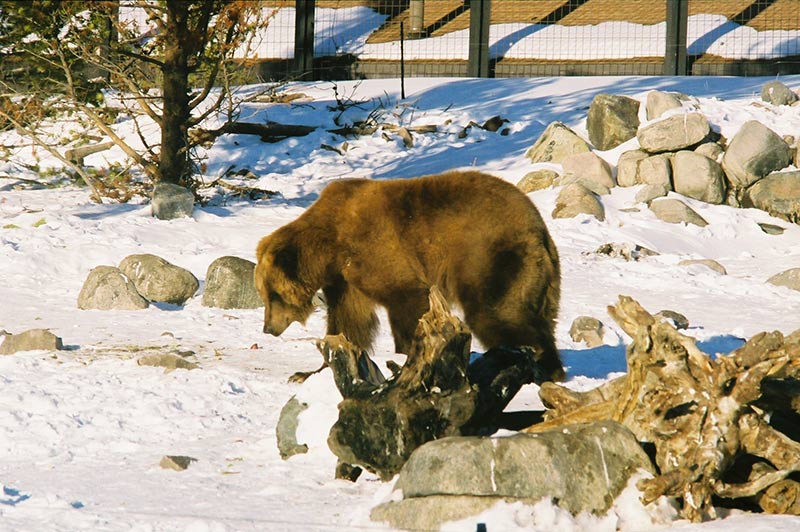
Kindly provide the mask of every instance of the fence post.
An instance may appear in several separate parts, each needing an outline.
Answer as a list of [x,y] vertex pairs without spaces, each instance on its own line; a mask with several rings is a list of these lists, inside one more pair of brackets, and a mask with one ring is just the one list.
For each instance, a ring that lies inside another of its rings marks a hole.
[[491,4],[491,0],[469,0],[470,6],[469,54],[467,75],[470,77],[489,77],[489,35]]
[[294,66],[295,70],[295,76],[300,79],[313,74],[314,44],[314,26],[315,6],[316,0],[296,0],[295,41],[294,56],[295,62]]
[[666,51],[664,65],[664,75],[687,75],[687,47],[688,9],[688,0],[666,0]]

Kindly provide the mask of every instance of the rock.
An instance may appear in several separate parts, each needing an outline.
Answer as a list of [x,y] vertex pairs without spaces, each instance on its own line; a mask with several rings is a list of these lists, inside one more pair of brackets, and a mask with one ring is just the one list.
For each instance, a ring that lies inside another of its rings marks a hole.
[[681,150],[697,144],[704,140],[710,133],[710,127],[708,121],[702,114],[694,112],[685,114],[674,115],[667,118],[647,125],[639,129],[637,138],[642,149],[650,153],[656,153]]
[[263,303],[255,287],[253,276],[254,276],[255,263],[238,257],[224,256],[213,261],[209,266],[206,276],[204,291],[202,298],[202,305],[208,307],[215,307],[229,309],[249,309],[263,307]]
[[707,221],[692,209],[680,200],[669,198],[653,200],[650,204],[650,208],[659,219],[669,223],[684,223],[697,225],[701,227],[708,225]]
[[653,90],[648,93],[646,101],[646,116],[647,120],[653,120],[659,118],[668,110],[682,107],[680,95],[673,93],[662,92]]
[[293,395],[281,410],[276,428],[276,434],[277,444],[281,458],[285,460],[297,454],[302,454],[308,451],[308,445],[298,443],[296,434],[298,425],[298,418],[299,414],[308,408],[308,404],[301,402]]
[[596,194],[591,191],[584,186],[578,183],[574,183],[565,186],[560,192],[557,198],[555,207],[552,213],[552,218],[571,218],[581,214],[588,214],[596,218],[601,221],[605,219],[603,206]]
[[568,156],[562,162],[564,174],[559,180],[559,184],[568,184],[572,182],[578,182],[598,194],[608,194],[615,183],[610,166],[607,162],[592,152],[587,152]]
[[135,254],[126,257],[121,261],[119,268],[133,283],[140,295],[151,301],[182,305],[195,294],[199,287],[199,283],[197,279],[190,271],[172,264],[164,259],[151,254]]
[[605,255],[614,258],[622,258],[628,261],[638,261],[646,257],[659,255],[659,253],[638,244],[632,246],[628,243],[606,243],[597,248],[593,253],[600,255]]
[[623,143],[635,137],[639,124],[638,112],[640,104],[638,100],[624,96],[602,93],[595,96],[590,106],[587,118],[587,128],[590,142],[599,150],[604,151],[612,149]]
[[800,291],[800,268],[792,268],[771,277],[766,281],[769,283],[778,286],[782,286],[790,288],[794,290]]
[[675,328],[679,330],[683,330],[688,329],[689,325],[688,319],[682,314],[674,311],[668,310],[663,310],[655,314],[656,317],[660,318],[664,321],[670,322]]
[[110,266],[99,266],[91,270],[78,296],[78,308],[82,309],[115,310],[135,310],[144,309],[149,306],[149,302],[138,293],[132,281],[125,276],[118,268]]
[[596,347],[603,344],[604,328],[603,324],[595,318],[588,316],[580,316],[573,321],[569,331],[570,337],[577,342],[584,342],[590,348]]
[[679,262],[679,266],[685,266],[702,265],[715,271],[722,275],[727,275],[726,269],[718,262],[712,259],[687,259]]
[[694,151],[699,154],[705,156],[714,161],[719,163],[721,161],[721,157],[724,153],[722,146],[716,142],[704,142],[697,147]]
[[561,163],[564,158],[573,154],[587,152],[591,151],[589,144],[568,127],[560,122],[551,122],[547,127],[531,148],[526,152],[526,156],[534,163],[541,162],[546,162]]
[[673,190],[672,177],[672,167],[671,160],[672,154],[657,154],[638,161],[636,179],[638,184],[650,184],[661,185],[669,190]]
[[759,227],[761,228],[763,232],[769,235],[780,235],[785,232],[785,228],[777,225],[766,223],[758,223]]
[[742,203],[746,207],[754,207],[765,211],[774,216],[796,223],[800,222],[800,171],[775,172],[755,183],[746,190]]
[[732,139],[722,161],[722,166],[728,179],[734,188],[744,189],[772,172],[783,169],[791,163],[789,147],[781,137],[758,121],[752,120],[745,123]]
[[611,421],[603,421],[569,426],[537,434],[522,433],[507,437],[450,437],[430,442],[418,448],[411,456],[401,471],[395,487],[402,492],[403,500],[383,503],[371,511],[373,521],[387,521],[392,527],[424,530],[437,529],[441,524],[440,519],[464,518],[479,513],[496,501],[533,503],[544,497],[550,498],[560,507],[574,514],[589,512],[601,514],[609,509],[614,500],[625,487],[631,475],[640,469],[654,471],[651,462],[632,433],[621,424]]
[[724,202],[727,192],[722,167],[715,161],[705,156],[692,151],[679,151],[672,157],[672,179],[674,191],[685,196],[712,204],[720,204]]
[[635,197],[635,202],[648,203],[657,198],[667,196],[670,190],[663,184],[649,184],[642,187],[642,189],[638,191]]
[[160,182],[154,188],[151,200],[151,211],[153,216],[162,220],[170,220],[183,217],[191,217],[194,205],[194,196],[192,192],[184,187],[172,183]]
[[41,350],[54,351],[63,349],[63,344],[62,339],[46,329],[32,329],[16,334],[9,334],[4,331],[0,332],[0,339],[2,339],[0,346],[0,355],[8,355],[24,351]]
[[630,150],[622,153],[618,159],[617,172],[617,182],[619,186],[627,187],[639,184],[637,180],[638,178],[638,165],[640,161],[649,157],[648,153],[642,150]]
[[798,101],[798,95],[783,83],[777,80],[767,82],[763,85],[761,93],[761,99],[766,102],[776,105],[791,105]]
[[542,169],[540,170],[535,170],[527,174],[517,183],[517,187],[525,194],[548,188],[553,185],[554,180],[560,175],[552,170]]
[[144,366],[161,367],[165,368],[165,373],[168,373],[176,369],[183,369],[190,370],[199,368],[198,364],[189,361],[178,355],[170,353],[161,353],[142,356],[137,361],[137,365]]
[[164,469],[169,469],[177,471],[184,471],[194,462],[198,460],[188,456],[164,456],[161,460],[159,466]]

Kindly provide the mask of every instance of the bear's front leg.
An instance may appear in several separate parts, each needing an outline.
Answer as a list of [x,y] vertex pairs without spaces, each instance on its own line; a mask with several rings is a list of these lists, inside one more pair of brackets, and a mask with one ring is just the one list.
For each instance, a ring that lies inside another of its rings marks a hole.
[[323,288],[328,307],[327,318],[327,335],[343,334],[350,342],[364,350],[370,351],[379,323],[375,311],[376,303],[362,292],[345,281],[343,277],[339,276],[333,282]]
[[429,289],[409,290],[393,294],[391,302],[386,306],[395,344],[395,349],[397,353],[409,354],[410,349],[419,320],[429,309],[429,302],[428,297]]

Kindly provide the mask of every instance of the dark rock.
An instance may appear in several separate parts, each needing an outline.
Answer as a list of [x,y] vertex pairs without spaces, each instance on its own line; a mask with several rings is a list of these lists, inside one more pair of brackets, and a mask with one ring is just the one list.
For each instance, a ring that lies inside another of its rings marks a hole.
[[587,118],[587,128],[590,142],[599,150],[604,151],[612,149],[635,137],[639,126],[638,114],[640,105],[639,101],[625,96],[601,93],[595,96],[590,106]]

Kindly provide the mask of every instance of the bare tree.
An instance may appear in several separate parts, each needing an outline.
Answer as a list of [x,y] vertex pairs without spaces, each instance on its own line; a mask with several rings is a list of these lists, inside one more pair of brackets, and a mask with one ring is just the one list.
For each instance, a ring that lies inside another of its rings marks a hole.
[[[0,55],[3,59],[0,105],[0,126],[15,127],[23,133],[37,135],[37,122],[54,113],[77,110],[98,131],[117,145],[154,181],[190,184],[192,169],[191,155],[193,145],[190,129],[227,105],[230,117],[235,105],[230,88],[236,65],[235,52],[245,50],[248,40],[261,23],[261,2],[241,0],[115,0],[66,1],[40,0],[18,1],[0,0]],[[112,127],[116,114],[99,104],[102,89],[112,91],[123,105],[124,111],[136,122],[142,149],[121,138]],[[154,122],[160,128],[160,139],[149,138],[140,125],[144,119]],[[23,108],[43,110],[36,118]]]

